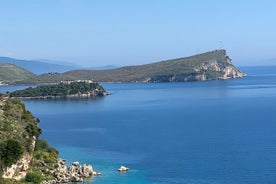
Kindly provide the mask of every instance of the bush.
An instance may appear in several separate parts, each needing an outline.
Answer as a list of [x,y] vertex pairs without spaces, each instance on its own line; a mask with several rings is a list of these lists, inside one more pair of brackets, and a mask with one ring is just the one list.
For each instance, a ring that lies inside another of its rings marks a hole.
[[30,122],[34,121],[34,117],[33,116],[29,111],[25,111],[22,115],[22,119],[26,121],[26,122]]
[[26,125],[26,130],[30,136],[34,136],[38,137],[42,132],[42,131],[38,126],[33,123],[28,123],[27,127]]
[[38,139],[36,142],[35,149],[34,157],[38,160],[42,160],[46,163],[56,163],[58,158],[58,151],[55,149],[49,146],[49,145],[46,141],[42,139]]
[[35,151],[40,150],[44,151],[48,151],[48,150],[50,147],[46,140],[40,139],[39,138],[36,142],[35,147]]
[[0,177],[0,184],[23,184],[19,181],[17,181],[13,179],[5,179]]
[[35,184],[40,184],[42,182],[43,178],[41,174],[42,173],[36,172],[28,172],[25,178],[25,181],[28,182]]
[[5,166],[9,166],[16,162],[22,156],[23,152],[23,148],[20,142],[16,140],[10,139],[5,142],[7,143],[2,144],[1,147],[2,148],[1,153],[1,161],[4,167]]

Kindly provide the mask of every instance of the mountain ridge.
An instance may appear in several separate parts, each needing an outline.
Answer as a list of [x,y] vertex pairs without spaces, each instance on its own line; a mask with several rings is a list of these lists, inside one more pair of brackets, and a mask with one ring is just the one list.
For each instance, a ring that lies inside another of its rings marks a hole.
[[37,75],[25,69],[14,64],[8,63],[0,63],[0,83],[7,84],[7,83],[14,84],[23,81],[33,81],[37,80]]
[[232,63],[230,57],[226,54],[226,50],[216,50],[192,56],[160,61],[158,62],[148,64],[131,66],[126,66],[118,68],[102,70],[94,70],[86,69],[72,70],[62,73],[54,72],[50,72],[34,76],[30,78],[26,77],[22,80],[16,82],[19,84],[31,84],[54,83],[58,83],[62,81],[83,80],[91,80],[97,82],[180,82],[193,81],[216,80],[245,77],[246,75],[237,69]]
[[63,72],[75,69],[80,67],[72,66],[70,66],[61,64],[57,64],[48,62],[44,62],[47,60],[32,60],[16,59],[8,57],[0,57],[0,63],[8,63],[15,64],[20,67],[30,71],[31,72],[37,74],[37,75],[49,72]]

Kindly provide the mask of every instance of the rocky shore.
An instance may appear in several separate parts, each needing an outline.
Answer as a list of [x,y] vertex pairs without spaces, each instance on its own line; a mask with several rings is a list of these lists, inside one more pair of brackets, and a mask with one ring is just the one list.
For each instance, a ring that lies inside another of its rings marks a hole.
[[82,182],[86,179],[90,178],[93,176],[97,176],[102,174],[94,171],[92,166],[88,164],[84,164],[82,165],[78,162],[74,162],[68,167],[66,164],[66,160],[64,159],[59,159],[57,168],[53,171],[56,179],[48,181],[43,181],[42,184],[52,184],[61,183],[78,182]]

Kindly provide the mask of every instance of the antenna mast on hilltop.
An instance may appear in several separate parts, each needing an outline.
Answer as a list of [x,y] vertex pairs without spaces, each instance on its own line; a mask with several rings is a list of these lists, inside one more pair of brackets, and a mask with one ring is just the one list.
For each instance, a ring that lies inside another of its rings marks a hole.
[[219,49],[223,49],[223,42],[221,41],[219,41]]

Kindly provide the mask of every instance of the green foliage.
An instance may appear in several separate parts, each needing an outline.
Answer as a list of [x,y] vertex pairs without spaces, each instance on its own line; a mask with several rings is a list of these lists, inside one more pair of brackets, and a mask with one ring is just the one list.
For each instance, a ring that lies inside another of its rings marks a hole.
[[37,139],[35,146],[35,151],[48,151],[50,147],[46,140],[41,139]]
[[43,177],[41,173],[37,172],[28,172],[25,178],[25,181],[33,184],[39,184],[43,181]]
[[[61,81],[72,80],[87,80],[92,79],[99,82],[139,82],[148,81],[148,79],[157,79],[155,80],[150,80],[150,82],[169,82],[171,76],[177,77],[177,81],[197,80],[193,76],[196,71],[199,75],[206,74],[207,80],[217,79],[223,75],[219,72],[215,72],[212,68],[207,71],[197,71],[194,69],[205,63],[211,61],[215,61],[219,63],[221,67],[225,67],[230,65],[233,66],[232,64],[228,62],[230,59],[226,54],[226,50],[217,50],[213,51],[188,57],[169,60],[148,64],[143,65],[131,66],[124,67],[108,70],[75,70],[63,73],[50,73],[44,74],[37,76],[31,73],[25,73],[15,74],[14,71],[5,70],[5,67],[16,68],[16,65],[9,65],[2,67],[2,71],[0,66],[0,78],[2,78],[11,83],[16,83],[21,84],[23,83],[34,84],[57,83]],[[64,91],[62,87],[55,93],[52,91],[53,96],[61,96],[67,93]],[[32,96],[33,92],[30,88],[29,94],[25,90],[26,97]],[[19,71],[18,67],[17,69],[13,69]],[[38,93],[34,95],[38,95]],[[211,71],[210,73],[207,72]]]
[[56,163],[58,159],[58,151],[55,149],[49,146],[49,145],[46,141],[42,139],[38,139],[36,142],[34,156],[37,160],[45,161],[43,162],[48,163]]
[[49,145],[46,141],[42,139],[39,139],[36,141],[35,150],[33,154],[33,162],[32,171],[37,172],[37,171],[42,172],[45,180],[52,179],[54,178],[53,172],[48,172],[56,167],[58,159],[58,151],[55,149],[49,146]]
[[0,184],[21,184],[25,182],[23,182],[11,179],[5,179],[0,177]]
[[20,142],[16,140],[10,139],[5,142],[1,144],[1,162],[4,167],[12,165],[14,163],[22,156],[23,152],[23,148]]
[[25,105],[18,100],[14,99],[9,99],[5,98],[0,100],[1,104],[0,109],[4,113],[0,113],[0,163],[1,169],[14,163],[21,157],[24,152],[28,152],[31,153],[33,149],[32,143],[34,142],[33,136],[39,137],[41,130],[37,125],[37,121],[30,112],[25,109]]
[[28,123],[26,127],[26,130],[30,136],[33,136],[38,137],[42,132],[41,128],[40,128],[36,125],[33,123]]
[[53,173],[49,172],[51,170],[57,165],[58,157],[58,151],[51,147],[49,145],[45,140],[36,139],[36,144],[34,150],[32,144],[34,140],[33,136],[39,137],[41,130],[38,126],[39,119],[35,118],[30,112],[26,110],[25,105],[18,100],[14,99],[4,99],[0,99],[0,110],[4,112],[0,114],[0,177],[1,175],[4,168],[14,163],[21,158],[24,153],[28,152],[33,155],[32,166],[31,164],[30,172],[27,177],[25,181],[18,181],[7,179],[0,178],[0,184],[7,184],[28,183],[41,183],[42,173],[44,179],[53,179]]
[[2,105],[1,107],[0,105],[0,110],[4,111],[3,112],[0,116],[0,143],[2,143],[9,139],[13,139],[19,141],[23,147],[25,152],[26,151],[30,153],[33,149],[32,144],[33,140],[33,136],[37,137],[41,134],[41,130],[38,126],[37,119],[33,117],[33,116],[30,112],[26,110],[25,105],[18,100],[14,99],[4,99],[1,101]]
[[[184,81],[197,80],[194,76],[195,73],[200,75],[205,74],[205,70],[198,71],[195,69],[207,62],[216,61],[222,67],[232,65],[228,62],[229,58],[226,54],[226,50],[217,50],[189,57],[169,60],[154,63],[143,65],[131,66],[123,67],[115,69],[107,70],[76,70],[63,73],[64,77],[70,76],[76,79],[92,79],[99,82],[141,82],[145,81],[156,82],[170,82],[173,77],[177,79],[173,81]],[[218,75],[221,76],[221,73],[212,73],[206,77],[209,80],[218,79]],[[210,69],[207,71],[215,71]]]
[[34,121],[34,117],[33,116],[29,111],[25,111],[22,115],[22,119],[28,122],[30,122]]
[[99,90],[97,91],[105,92],[105,91],[102,86],[101,86],[97,83],[77,82],[71,82],[70,84],[62,83],[51,85],[47,85],[39,86],[35,88],[30,87],[26,89],[12,92],[8,95],[11,97],[64,97],[64,98],[68,95],[82,94],[90,92],[94,90]]

